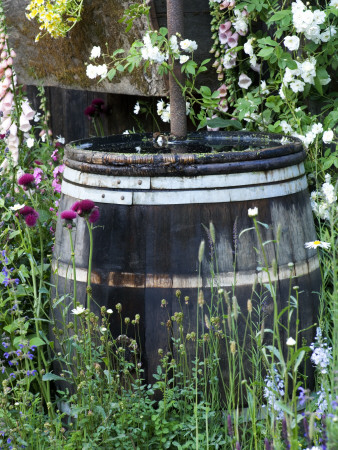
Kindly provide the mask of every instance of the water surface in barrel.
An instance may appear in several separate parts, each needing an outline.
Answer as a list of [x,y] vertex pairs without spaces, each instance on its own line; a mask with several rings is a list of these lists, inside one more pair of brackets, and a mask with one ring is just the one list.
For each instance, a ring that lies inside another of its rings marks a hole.
[[147,154],[154,155],[159,154],[174,153],[197,154],[243,152],[256,150],[269,147],[272,143],[272,140],[253,142],[247,142],[246,140],[226,139],[222,138],[221,141],[215,134],[215,138],[210,137],[207,139],[195,138],[189,134],[189,139],[184,141],[179,141],[171,140],[169,136],[164,134],[155,133],[150,138],[148,133],[141,139],[135,139],[135,135],[125,135],[123,140],[119,142],[113,142],[105,140],[89,139],[76,144],[77,149],[88,150],[93,150],[101,152],[123,154]]

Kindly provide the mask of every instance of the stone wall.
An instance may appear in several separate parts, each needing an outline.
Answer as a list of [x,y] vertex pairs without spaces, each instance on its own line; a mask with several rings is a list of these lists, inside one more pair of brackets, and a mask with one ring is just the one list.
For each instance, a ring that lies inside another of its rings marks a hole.
[[125,34],[125,25],[117,22],[130,2],[122,0],[86,0],[81,21],[72,29],[67,37],[54,39],[47,35],[35,44],[35,37],[39,31],[37,21],[29,21],[25,15],[25,10],[30,0],[4,0],[4,5],[10,37],[10,44],[17,54],[14,64],[20,84],[35,85],[42,83],[46,86],[55,86],[67,88],[123,94],[152,96],[165,95],[166,90],[164,82],[155,72],[144,74],[142,69],[137,69],[131,74],[118,77],[112,82],[104,82],[98,85],[96,80],[90,80],[86,75],[86,68],[85,63],[89,62],[89,58],[92,47],[99,45],[103,49],[107,43],[111,52],[117,48],[128,49],[133,40],[141,38],[146,25],[142,20],[138,20],[137,24],[129,33]]

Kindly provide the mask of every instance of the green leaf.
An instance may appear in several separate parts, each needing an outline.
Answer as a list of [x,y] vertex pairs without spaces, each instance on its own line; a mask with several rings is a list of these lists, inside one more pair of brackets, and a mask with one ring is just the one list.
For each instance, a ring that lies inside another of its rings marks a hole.
[[50,213],[43,209],[38,209],[37,211],[39,215],[39,221],[42,223],[47,222],[50,218]]
[[296,61],[295,61],[291,59],[287,58],[286,63],[286,65],[289,69],[294,70],[298,68]]
[[203,66],[207,64],[212,60],[209,58],[210,59],[206,59],[201,62],[200,66]]
[[3,327],[3,329],[9,333],[11,333],[20,328],[20,327],[17,322],[18,321],[13,321],[12,323],[8,325]]
[[34,346],[38,347],[46,344],[45,343],[41,338],[34,336],[36,337],[31,338],[30,341],[30,346],[34,345]]
[[259,51],[258,56],[259,56],[266,59],[274,52],[274,48],[272,47],[265,47]]
[[42,381],[57,381],[62,380],[62,381],[66,380],[62,377],[50,372],[51,373],[47,373],[42,376]]
[[194,61],[190,60],[185,64],[183,65],[182,70],[193,75],[195,74],[197,65]]
[[43,287],[39,289],[39,293],[45,294],[49,294],[49,290],[44,287]]
[[206,97],[210,97],[211,95],[211,91],[209,87],[205,86],[201,86],[199,91],[202,95]]
[[261,222],[257,220],[257,224],[258,223],[264,227],[264,228],[269,229],[269,225]]
[[270,23],[280,21],[286,17],[287,16],[291,14],[291,11],[289,10],[281,10],[283,11],[279,11],[272,16],[268,21],[267,23]]
[[265,37],[267,38],[262,38],[257,40],[257,41],[261,48],[262,47],[266,45],[274,46],[278,46],[279,44],[270,37]]
[[320,95],[323,95],[323,90],[322,85],[318,76],[317,75],[314,79],[314,82],[316,90],[318,91]]
[[292,417],[294,417],[294,414],[291,408],[280,401],[275,401],[274,405],[275,404],[277,406]]
[[221,128],[232,127],[239,130],[242,129],[242,126],[240,122],[236,120],[227,120],[219,118],[215,118],[207,121],[207,125],[212,128]]
[[168,32],[167,28],[163,27],[162,26],[159,30],[159,32],[162,36],[166,36]]
[[270,346],[266,346],[266,349],[270,351],[271,354],[272,352],[281,364],[282,364],[283,368],[285,368],[285,364],[283,355],[281,355],[279,351],[275,346],[269,345]]
[[11,239],[20,234],[20,230],[18,230],[11,232],[9,235],[9,239]]
[[300,350],[300,352],[299,350],[294,354],[297,354],[299,352],[299,354],[296,360],[294,365],[293,370],[296,374],[298,367],[303,359],[306,352],[304,350]]
[[124,50],[122,49],[118,49],[114,51],[112,55],[112,57],[116,56],[118,54],[124,53]]
[[116,69],[114,68],[112,68],[112,70],[111,68],[107,74],[107,76],[110,81],[115,77],[116,73]]

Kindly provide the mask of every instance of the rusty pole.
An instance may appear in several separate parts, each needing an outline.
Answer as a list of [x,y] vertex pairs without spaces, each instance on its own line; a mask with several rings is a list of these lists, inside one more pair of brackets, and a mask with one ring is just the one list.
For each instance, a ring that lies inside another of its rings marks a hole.
[[[177,140],[185,140],[187,133],[186,102],[181,89],[176,82],[173,76],[170,73],[169,78],[170,110],[170,127],[171,133]],[[184,33],[183,6],[183,0],[167,0],[167,17],[168,39],[169,37],[178,33],[183,37]],[[178,61],[174,61],[174,75],[181,84],[184,84],[184,75],[181,71],[180,65]]]

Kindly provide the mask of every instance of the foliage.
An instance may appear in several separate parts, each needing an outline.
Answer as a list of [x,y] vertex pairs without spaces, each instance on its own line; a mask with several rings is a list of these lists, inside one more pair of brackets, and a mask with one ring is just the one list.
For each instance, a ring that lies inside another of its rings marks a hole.
[[[83,0],[31,0],[31,1],[26,8],[28,12],[27,12],[26,16],[29,20],[36,19],[40,27],[38,28],[42,31],[36,36],[35,41],[37,42],[48,33],[52,38],[65,37],[67,34],[76,24],[80,20],[83,7]],[[40,33],[45,31],[45,35]]]

